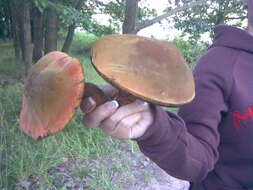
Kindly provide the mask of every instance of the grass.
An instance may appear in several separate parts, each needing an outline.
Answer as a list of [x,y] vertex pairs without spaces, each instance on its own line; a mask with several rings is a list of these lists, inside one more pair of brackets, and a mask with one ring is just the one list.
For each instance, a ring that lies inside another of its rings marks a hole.
[[[68,185],[71,181],[64,181],[64,179],[75,179],[84,178],[88,181],[90,190],[117,190],[121,188],[111,181],[116,173],[120,173],[117,179],[124,181],[123,177],[130,179],[131,183],[136,183],[135,178],[131,170],[127,165],[127,158],[121,155],[121,151],[127,148],[134,152],[138,152],[138,147],[133,141],[122,141],[106,136],[98,129],[87,130],[82,123],[83,112],[78,110],[71,122],[63,131],[41,140],[36,141],[25,135],[19,128],[19,115],[22,103],[24,74],[24,70],[23,63],[15,60],[11,42],[0,42],[0,189],[4,190],[15,189],[28,189],[26,186],[30,178],[36,178],[39,183],[33,184],[39,186],[33,189],[48,189],[52,190],[57,189],[69,189]],[[95,83],[99,85],[106,83],[95,71],[90,62],[88,53],[83,51],[93,43],[96,38],[95,36],[79,34],[75,36],[70,55],[79,58],[83,64],[85,72],[86,81]],[[54,170],[63,169],[65,168],[60,166],[67,163],[77,165],[69,172],[64,171],[56,172],[49,172]],[[113,163],[109,161],[114,159]],[[148,174],[146,178],[148,181]]]
[[23,64],[21,61],[17,61],[14,57],[14,51],[10,42],[6,42],[0,41],[0,84],[4,85],[7,82],[11,82],[11,83],[15,80],[22,80],[22,78],[24,75],[24,69]]
[[[14,53],[11,44],[6,42],[0,42],[0,131],[0,189],[6,190],[15,188],[17,184],[21,183],[33,175],[39,176],[40,185],[37,189],[59,189],[54,185],[52,181],[55,177],[49,176],[48,171],[52,168],[65,161],[71,159],[77,159],[87,161],[93,158],[102,158],[108,155],[113,155],[118,152],[121,141],[105,136],[99,129],[89,130],[84,128],[82,121],[83,115],[79,109],[69,125],[61,132],[41,140],[36,141],[25,135],[19,128],[19,114],[21,107],[23,91],[24,69],[22,62],[16,61],[13,57]],[[71,53],[72,56],[80,58],[84,65],[85,69],[86,80],[98,84],[105,84],[104,80],[96,74],[90,63],[88,56],[81,55],[76,51],[84,40],[78,35],[73,44],[74,49]],[[118,187],[110,182],[107,164],[99,163],[99,174],[91,176],[91,186],[95,189],[118,189]],[[81,169],[74,172],[76,176],[88,175],[90,168]],[[93,36],[91,40],[89,36],[87,41],[91,42],[95,40]],[[60,189],[66,189],[63,185]]]

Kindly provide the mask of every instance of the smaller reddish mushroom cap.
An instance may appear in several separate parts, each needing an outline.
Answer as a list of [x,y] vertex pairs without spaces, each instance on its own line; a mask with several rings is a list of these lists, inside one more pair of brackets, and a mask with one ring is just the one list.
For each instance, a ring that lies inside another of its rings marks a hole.
[[22,108],[20,116],[20,127],[25,133],[35,139],[41,138],[55,133],[63,129],[68,124],[75,112],[75,108],[79,106],[83,95],[84,87],[84,83],[79,81],[84,80],[84,75],[81,63],[78,59],[73,58],[62,52],[54,51],[44,56],[33,66],[29,72],[25,85]]
[[165,106],[178,105],[184,104],[189,102],[195,97],[195,87],[192,72],[183,58],[179,50],[172,44],[166,41],[162,41],[149,38],[126,34],[124,35],[109,35],[101,38],[92,46],[92,63],[100,75],[105,79],[120,89],[137,97],[153,103]]

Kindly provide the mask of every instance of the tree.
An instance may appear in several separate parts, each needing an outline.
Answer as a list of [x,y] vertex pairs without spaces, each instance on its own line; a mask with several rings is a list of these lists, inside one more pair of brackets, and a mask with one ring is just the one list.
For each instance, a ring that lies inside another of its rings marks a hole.
[[205,4],[206,2],[206,0],[202,0],[190,1],[190,3],[189,0],[187,1],[183,5],[179,5],[179,3],[177,0],[176,6],[177,4],[176,8],[166,7],[168,8],[164,10],[165,13],[154,18],[149,20],[145,20],[141,22],[137,23],[136,27],[136,31],[140,31],[140,30],[152,25],[161,21],[182,11],[190,9],[198,5]]
[[32,27],[33,41],[34,45],[33,54],[33,61],[35,62],[37,61],[42,57],[43,53],[43,37],[44,33],[43,20],[43,13],[39,8],[34,5],[33,4],[32,13]]
[[123,30],[123,34],[128,33],[136,34],[137,33],[136,28],[136,23],[138,7],[138,0],[126,0],[125,16],[122,29]]
[[[25,59],[27,70],[31,60],[31,55],[33,51],[33,60],[36,61],[44,54],[57,49],[58,32],[60,28],[61,34],[67,34],[61,51],[68,52],[70,48],[74,35],[75,27],[82,26],[85,30],[98,36],[120,32],[119,27],[121,27],[123,33],[131,33],[135,34],[140,30],[175,15],[176,26],[187,32],[195,32],[191,28],[202,27],[200,23],[194,25],[191,19],[188,25],[183,22],[188,22],[190,18],[194,21],[198,15],[199,5],[203,6],[204,15],[207,15],[207,19],[211,19],[212,13],[208,7],[202,4],[210,3],[207,5],[215,7],[220,12],[215,12],[217,17],[216,23],[224,22],[227,18],[226,7],[231,7],[236,4],[236,0],[214,0],[212,6],[210,5],[211,0],[180,0],[172,1],[168,0],[170,3],[162,15],[157,15],[156,11],[143,4],[146,1],[134,0],[114,0],[106,2],[101,0],[21,0],[2,0],[0,3],[1,7],[0,18],[1,32],[8,37],[8,31],[12,31],[14,41],[14,45],[17,59],[21,48],[24,61]],[[102,25],[92,18],[97,14],[105,14],[110,15],[109,25]],[[204,31],[196,30],[197,34]],[[229,17],[230,21],[235,18]],[[32,51],[32,44],[34,48]],[[11,9],[11,15],[9,12]]]
[[[198,40],[203,33],[213,31],[214,26],[221,24],[229,23],[235,26],[241,26],[243,21],[246,17],[245,11],[243,7],[243,2],[238,0],[208,0],[207,3],[199,6],[196,6],[191,9],[187,9],[179,13],[174,16],[175,26],[178,29],[190,35],[191,39]],[[211,37],[213,37],[213,33],[211,33]]]
[[[62,51],[65,52],[69,52],[72,41],[73,41],[74,33],[76,26],[76,22],[72,21],[74,22],[68,27],[68,33],[63,46]],[[85,0],[76,0],[75,5],[72,7],[76,7],[74,8],[78,11],[80,11]]]
[[18,21],[18,10],[17,5],[14,0],[11,0],[9,4],[11,16],[11,27],[13,43],[14,48],[15,52],[15,55],[16,59],[20,60],[21,58],[21,50],[19,34]]
[[[142,29],[143,29],[161,21],[168,18],[169,17],[174,15],[179,12],[186,10],[201,4],[205,4],[207,0],[195,0],[193,1],[189,0],[177,1],[176,5],[174,4],[171,3],[171,6],[166,8],[164,11],[164,14],[158,16],[155,10],[150,9],[147,7],[140,7],[138,6],[139,0],[129,0],[121,1],[119,0],[115,2],[110,2],[106,4],[105,13],[107,13],[111,15],[113,19],[118,20],[123,23],[122,28],[122,32],[125,33],[136,33]],[[176,8],[172,8],[175,7],[176,6]],[[124,11],[121,10],[126,10]]]
[[30,9],[30,5],[31,5],[29,1],[21,1],[17,4],[19,8],[19,16],[18,20],[20,41],[22,53],[22,55],[25,65],[25,69],[26,73],[27,73],[32,63],[32,50],[31,31],[31,26]]
[[[57,50],[57,44],[58,34],[57,36],[58,28],[58,17],[56,13],[55,7],[49,6],[46,9],[46,16],[45,33],[45,53],[48,53],[52,51]],[[50,0],[50,2],[55,3],[60,2],[57,0]]]

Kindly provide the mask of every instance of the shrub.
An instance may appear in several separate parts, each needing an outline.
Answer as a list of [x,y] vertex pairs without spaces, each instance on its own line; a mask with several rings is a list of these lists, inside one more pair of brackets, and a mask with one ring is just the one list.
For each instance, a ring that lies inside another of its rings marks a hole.
[[203,43],[191,42],[185,40],[181,38],[177,38],[172,41],[172,42],[176,47],[180,49],[186,61],[192,69],[196,64],[196,63],[201,56],[207,49],[207,45]]
[[98,39],[98,37],[94,35],[89,33],[83,32],[79,31],[81,32],[75,32],[75,34],[72,45],[71,46],[71,52],[74,52],[72,53],[82,55],[86,54],[89,54],[90,52],[90,48],[93,43]]

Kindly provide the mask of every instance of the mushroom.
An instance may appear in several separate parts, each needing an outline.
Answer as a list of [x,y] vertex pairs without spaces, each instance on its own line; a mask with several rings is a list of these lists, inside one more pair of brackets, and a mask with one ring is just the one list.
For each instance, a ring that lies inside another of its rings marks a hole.
[[48,54],[41,58],[30,70],[25,84],[22,108],[20,115],[20,128],[28,135],[35,139],[38,139],[57,132],[63,129],[71,119],[75,112],[75,108],[79,106],[82,99],[85,83],[77,83],[84,79],[82,67],[79,60],[70,57],[64,53],[55,51]]
[[[181,105],[190,102],[194,97],[195,93],[193,77],[191,71],[184,60],[179,51],[175,46],[167,42],[133,35],[108,35],[96,41],[92,48],[91,59],[93,65],[98,73],[108,82],[119,89],[118,96],[114,98],[122,105],[133,101],[137,98],[156,104],[164,106],[170,106]],[[75,112],[75,109],[80,106],[82,98],[92,96],[96,102],[98,106],[109,99],[96,85],[84,82],[84,73],[80,61],[61,52],[56,51],[48,54],[43,57],[33,66],[29,72],[25,85],[22,108],[20,116],[20,127],[25,133],[35,139],[42,138],[62,130],[70,121]]]
[[182,56],[179,50],[173,45],[167,42],[134,35],[124,34],[126,35],[109,35],[100,39],[93,45],[91,58],[93,65],[97,71],[104,79],[124,92],[149,102],[164,106],[181,105],[189,102],[194,98],[195,94],[194,82],[192,73]]

